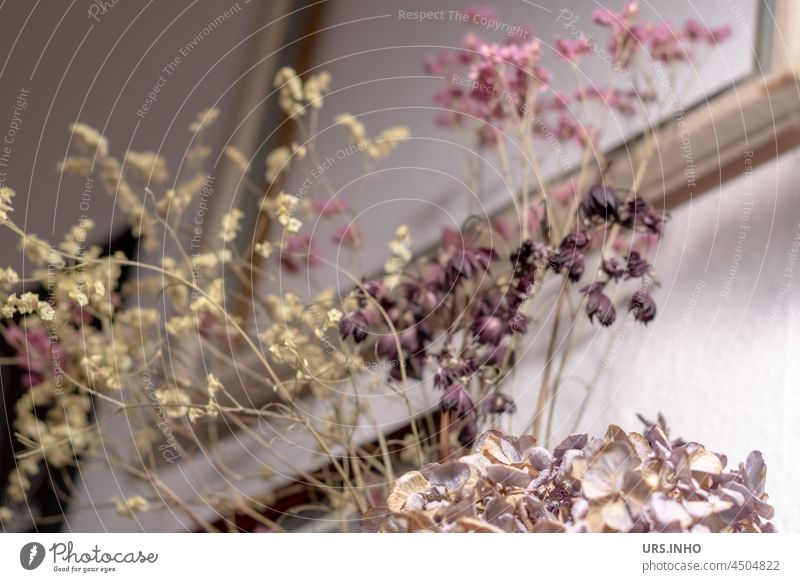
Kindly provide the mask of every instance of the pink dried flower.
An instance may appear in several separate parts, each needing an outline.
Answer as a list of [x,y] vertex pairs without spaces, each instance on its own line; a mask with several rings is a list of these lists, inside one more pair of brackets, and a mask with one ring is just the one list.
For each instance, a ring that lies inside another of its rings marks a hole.
[[473,22],[484,20],[497,20],[497,11],[495,7],[490,5],[483,5],[481,6],[470,6],[466,8],[465,15]]
[[20,381],[28,388],[32,388],[43,382],[45,377],[52,377],[59,369],[64,370],[67,364],[65,351],[59,342],[51,339],[43,327],[35,327],[24,329],[16,325],[10,325],[6,331],[6,336],[9,342],[16,350],[17,364],[24,372]]
[[313,248],[312,243],[312,237],[307,234],[298,234],[287,237],[285,241],[285,246],[280,253],[280,263],[289,273],[298,273],[302,265],[311,268],[318,266],[320,262],[319,258]]
[[574,180],[570,180],[553,189],[549,193],[549,195],[560,203],[567,203],[575,198],[577,185]]
[[510,241],[515,235],[515,230],[512,224],[507,220],[500,218],[495,218],[491,224],[494,232],[496,232],[499,237],[505,241]]
[[350,248],[357,248],[361,247],[363,240],[363,232],[359,223],[351,223],[350,224],[337,227],[332,238],[335,243]]
[[560,38],[556,38],[556,48],[559,54],[565,59],[569,61],[575,62],[582,56],[591,52],[591,46],[587,38],[581,38],[573,40]]
[[320,197],[311,199],[310,203],[312,210],[320,216],[325,217],[340,215],[349,211],[349,207],[346,201],[340,197],[330,199],[318,198]]
[[711,45],[722,42],[728,39],[732,33],[731,27],[726,25],[715,28],[710,28],[692,19],[686,21],[684,28],[684,34],[690,41],[703,42]]

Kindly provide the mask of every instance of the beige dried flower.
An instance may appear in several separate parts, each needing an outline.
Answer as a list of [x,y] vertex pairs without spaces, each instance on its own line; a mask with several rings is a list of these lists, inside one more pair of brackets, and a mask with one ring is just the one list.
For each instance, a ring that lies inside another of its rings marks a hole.
[[184,391],[177,387],[168,387],[159,389],[155,393],[156,397],[168,416],[171,418],[179,418],[187,414],[188,410],[187,405],[191,404],[191,397]]
[[388,244],[392,255],[384,264],[384,270],[386,274],[384,278],[384,282],[390,289],[395,287],[398,283],[403,270],[412,258],[411,246],[412,242],[409,229],[406,225],[401,225],[396,230],[394,239]]
[[19,276],[14,269],[10,267],[6,267],[5,269],[0,268],[0,287],[7,291],[11,289],[15,285],[20,281]]
[[316,109],[321,109],[323,105],[323,95],[329,91],[331,80],[331,75],[326,71],[321,71],[318,75],[314,75],[308,78],[304,85],[304,97],[306,102],[312,107]]
[[127,168],[133,171],[141,179],[155,183],[160,183],[166,181],[169,177],[165,159],[154,152],[144,152],[140,153],[132,151],[128,151],[125,160]]
[[7,222],[9,218],[9,213],[13,212],[12,201],[15,196],[15,192],[13,189],[6,187],[0,187],[0,224],[3,224]]
[[74,123],[69,128],[73,137],[77,143],[79,148],[89,155],[101,157],[107,156],[109,151],[107,139],[97,131],[86,124],[80,123]]
[[221,239],[226,242],[231,242],[235,240],[241,229],[241,220],[244,216],[243,212],[237,208],[235,208],[223,217],[220,235]]
[[112,497],[112,501],[118,514],[123,517],[132,518],[134,517],[136,513],[145,512],[149,510],[150,504],[145,498],[139,495],[135,495],[125,499],[116,496]]
[[289,147],[281,146],[272,151],[266,158],[266,168],[265,177],[268,183],[273,183],[281,173],[288,169],[289,163],[292,153]]
[[237,148],[233,146],[228,146],[223,150],[226,156],[240,171],[244,172],[248,170],[249,166],[249,162],[246,156]]
[[220,112],[218,108],[210,108],[199,112],[194,122],[193,121],[189,126],[190,131],[194,133],[198,133],[206,129],[218,119]]
[[304,111],[303,102],[304,98],[302,82],[293,69],[289,67],[283,67],[277,73],[274,80],[274,86],[279,89],[279,105],[284,112],[290,117],[297,115],[303,115]]

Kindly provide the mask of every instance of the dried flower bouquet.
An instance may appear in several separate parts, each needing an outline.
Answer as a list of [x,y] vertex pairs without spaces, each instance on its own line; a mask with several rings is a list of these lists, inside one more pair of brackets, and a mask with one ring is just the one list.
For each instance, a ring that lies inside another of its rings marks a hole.
[[[232,529],[241,514],[268,531],[282,531],[286,513],[272,511],[274,483],[293,479],[306,494],[305,511],[340,516],[344,527],[359,527],[362,514],[385,530],[700,530],[768,531],[771,512],[763,498],[763,463],[756,453],[738,473],[723,473],[724,460],[696,445],[668,441],[664,427],[650,426],[644,437],[612,428],[603,442],[574,435],[551,452],[534,443],[552,441],[557,397],[570,349],[555,353],[560,328],[570,346],[578,320],[608,328],[622,312],[645,325],[657,315],[652,293],[658,282],[648,254],[663,235],[666,217],[638,194],[640,179],[654,152],[647,132],[632,184],[608,184],[600,142],[608,118],[648,116],[663,98],[651,74],[654,64],[668,79],[701,48],[726,39],[728,29],[709,30],[691,21],[681,28],[638,22],[638,4],[631,1],[620,14],[598,9],[593,20],[608,31],[612,70],[601,86],[586,82],[580,62],[597,47],[588,38],[556,39],[558,57],[575,80],[574,92],[554,91],[543,58],[544,43],[526,33],[495,44],[468,31],[462,48],[432,56],[425,64],[427,73],[448,79],[434,99],[442,112],[437,122],[498,161],[507,188],[522,200],[517,219],[469,217],[460,232],[445,231],[437,252],[413,256],[411,228],[398,224],[381,277],[366,277],[359,267],[365,241],[357,216],[324,176],[308,193],[292,194],[281,187],[290,169],[320,165],[317,138],[322,108],[332,80],[326,72],[301,77],[286,67],[274,78],[279,105],[297,129],[298,142],[272,150],[265,160],[265,188],[250,179],[251,158],[228,146],[224,158],[242,173],[238,205],[223,217],[214,245],[207,236],[199,251],[191,218],[204,208],[210,178],[205,170],[211,151],[203,139],[220,112],[204,110],[191,125],[192,146],[178,175],[170,177],[167,161],[156,153],[129,151],[115,158],[106,137],[80,122],[70,128],[75,151],[58,166],[63,175],[101,183],[127,215],[142,254],[138,259],[118,252],[107,255],[87,241],[95,223],[86,216],[60,241],[49,242],[23,230],[12,218],[14,191],[0,188],[0,222],[17,235],[32,270],[22,279],[11,267],[1,271],[3,331],[28,391],[16,404],[17,463],[0,498],[0,522],[19,529],[46,518],[24,510],[31,494],[58,473],[66,499],[75,494],[69,468],[99,460],[137,480],[140,493],[104,500],[126,518],[163,507],[183,514],[200,530]],[[536,324],[531,315],[549,278],[558,286],[551,308],[555,316],[536,406],[529,412],[531,436],[511,439],[491,430],[502,417],[522,411],[505,388],[515,372],[524,334]],[[286,458],[282,477],[260,460],[246,476],[227,467],[214,453],[231,431],[245,435],[271,454],[279,455],[276,440],[304,437],[324,462],[311,467]],[[214,509],[214,520],[175,493],[161,477],[169,466],[194,454],[207,455],[227,486],[199,492],[203,507]],[[341,114],[334,117],[368,174],[410,135],[402,126],[371,134],[356,116]],[[392,437],[373,430],[373,443],[356,434],[379,424],[372,400],[357,398],[358,392],[377,393],[363,371],[377,362],[386,370],[381,393],[407,407],[409,431]],[[353,283],[345,298],[327,290],[305,297],[298,280],[325,266]],[[546,180],[539,159],[556,145],[578,160],[571,177]],[[409,381],[421,382],[440,403],[434,410],[416,411],[406,395]],[[133,431],[132,442],[109,444],[105,428],[122,418]],[[243,478],[263,481],[263,496],[245,495],[235,487]],[[327,223],[334,245],[319,243],[308,223]],[[261,216],[249,236],[244,226],[252,205]],[[331,258],[341,248],[351,254],[352,270]],[[469,172],[470,188],[477,193],[484,189],[476,172]],[[478,452],[448,463],[472,446]]]

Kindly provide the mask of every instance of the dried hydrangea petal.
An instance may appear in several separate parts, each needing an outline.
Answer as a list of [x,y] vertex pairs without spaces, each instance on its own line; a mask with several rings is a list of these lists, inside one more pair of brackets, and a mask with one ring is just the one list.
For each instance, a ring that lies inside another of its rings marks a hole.
[[718,456],[708,451],[702,450],[697,450],[689,457],[689,464],[691,471],[703,473],[710,475],[720,475],[723,470],[723,466]]
[[588,435],[585,433],[576,433],[568,436],[554,448],[554,453],[555,457],[560,459],[568,450],[576,449],[580,450],[585,446],[588,441]]
[[633,470],[638,463],[631,448],[621,443],[615,442],[609,446],[597,457],[591,461],[583,475],[582,486],[584,495],[589,499],[597,499],[621,493],[623,488],[626,473]]
[[744,480],[746,486],[755,494],[760,497],[764,492],[764,487],[766,479],[766,466],[760,451],[752,451],[749,454],[743,467],[740,468],[740,472]]
[[614,531],[621,532],[627,532],[633,525],[633,521],[624,502],[621,499],[613,502],[604,504],[601,509],[601,513],[605,526]]
[[664,493],[658,492],[652,496],[650,503],[651,514],[656,523],[662,530],[673,524],[677,524],[682,528],[688,527],[692,522],[692,518],[680,502],[669,498]]
[[387,506],[392,512],[401,512],[405,507],[406,502],[410,496],[428,491],[432,486],[419,471],[411,471],[401,476],[396,482],[386,501]]

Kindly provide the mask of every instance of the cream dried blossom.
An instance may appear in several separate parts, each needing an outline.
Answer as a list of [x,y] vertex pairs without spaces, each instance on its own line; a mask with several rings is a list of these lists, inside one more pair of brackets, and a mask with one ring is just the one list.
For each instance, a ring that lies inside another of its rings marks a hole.
[[9,219],[9,215],[13,210],[12,201],[15,196],[15,192],[13,189],[6,187],[0,187],[0,224],[6,223]]
[[128,371],[132,364],[131,358],[113,347],[102,347],[99,353],[92,354],[83,358],[81,364],[89,384],[96,389],[121,390],[123,385],[120,374]]
[[265,166],[266,164],[265,178],[268,183],[273,183],[278,177],[282,173],[288,169],[292,153],[291,149],[285,146],[281,146],[271,151],[269,155],[267,156]]
[[94,221],[88,218],[81,218],[78,223],[71,227],[71,228],[64,237],[63,241],[59,245],[59,249],[70,255],[80,255],[86,247],[86,241],[88,233],[93,229],[95,225]]
[[298,115],[303,115],[304,111],[303,101],[304,99],[303,86],[302,82],[293,69],[289,67],[283,67],[277,73],[274,80],[274,86],[279,89],[279,105],[284,112],[290,117]]
[[101,157],[107,156],[109,152],[108,141],[102,134],[91,127],[83,123],[74,123],[69,128],[79,148],[89,155]]
[[150,503],[143,497],[139,495],[135,495],[125,499],[116,496],[112,497],[112,501],[118,514],[123,517],[132,518],[134,517],[136,513],[147,512],[150,508]]
[[197,330],[200,322],[198,317],[195,315],[182,315],[178,316],[174,316],[169,318],[165,326],[168,333],[173,336],[179,337],[193,330]]
[[35,235],[31,234],[26,234],[19,242],[19,246],[29,260],[37,266],[42,266],[49,265],[55,267],[62,267],[65,263],[63,257],[47,242]]
[[386,508],[375,508],[366,515],[365,525],[385,531],[486,532],[771,532],[775,529],[768,521],[775,515],[764,489],[767,469],[760,452],[754,450],[737,468],[725,471],[726,457],[709,451],[697,443],[668,439],[665,423],[647,423],[644,433],[627,433],[612,424],[603,438],[591,438],[584,434],[573,434],[550,450],[540,446],[532,436],[513,437],[491,430],[478,437],[472,453],[446,464],[430,464],[399,477],[386,500]]
[[3,316],[10,319],[16,314],[27,315],[37,313],[44,321],[52,321],[55,317],[55,312],[51,305],[45,301],[41,301],[37,295],[31,292],[26,292],[19,296],[13,294],[8,297],[5,304],[2,309]]
[[241,230],[241,219],[244,218],[244,213],[236,207],[230,212],[223,216],[221,228],[220,237],[223,241],[228,242],[234,241]]
[[240,171],[244,172],[249,169],[249,161],[245,155],[237,148],[233,146],[225,146],[224,153],[226,156]]
[[323,71],[318,74],[310,76],[306,81],[303,88],[305,101],[312,107],[316,109],[321,109],[323,105],[323,95],[328,92],[330,88],[331,78],[330,72]]
[[13,502],[21,503],[26,501],[25,493],[31,488],[31,479],[40,473],[40,459],[35,457],[28,457],[23,459],[18,459],[15,467],[8,476],[8,485],[6,490],[6,494],[9,500]]
[[367,137],[366,130],[364,124],[354,117],[353,114],[345,113],[336,116],[334,119],[335,123],[344,126],[348,131],[351,143],[361,149],[365,150],[369,147],[370,143]]
[[79,306],[83,307],[88,305],[89,301],[88,296],[81,289],[77,288],[69,292],[69,297],[76,301]]
[[189,126],[189,130],[194,133],[199,133],[206,129],[218,119],[220,112],[218,108],[210,108],[198,113],[195,120]]
[[297,208],[299,204],[299,199],[293,195],[282,192],[277,197],[276,215],[280,224],[285,227],[286,231],[291,234],[297,233],[302,227],[302,222],[295,216]]
[[154,152],[141,152],[129,151],[125,157],[126,167],[134,172],[140,178],[149,182],[160,183],[167,180],[169,176],[165,159]]
[[272,243],[265,241],[263,242],[259,242],[254,245],[254,252],[260,256],[264,258],[269,258],[272,254],[274,249]]
[[338,309],[332,308],[326,314],[326,326],[331,327],[337,327],[341,320],[343,316],[342,312]]
[[410,136],[410,130],[404,126],[397,126],[385,130],[376,137],[370,148],[368,148],[368,155],[374,159],[380,159],[388,157],[395,148],[403,141],[407,140]]
[[191,397],[185,391],[180,388],[174,386],[159,389],[155,393],[156,397],[161,405],[164,409],[168,417],[173,418],[179,418],[186,415],[189,410],[188,405],[192,404]]
[[350,114],[346,113],[336,116],[335,122],[348,130],[350,142],[357,147],[360,151],[364,151],[369,158],[376,160],[387,157],[399,143],[407,139],[410,135],[409,129],[403,126],[399,126],[386,129],[373,140],[368,137],[364,124]]
[[208,384],[207,389],[209,398],[216,398],[216,393],[224,391],[224,386],[220,380],[213,373],[209,373],[207,377],[207,382]]
[[300,145],[296,143],[292,143],[292,155],[299,160],[304,160],[307,154],[307,150],[306,146]]
[[18,274],[15,270],[10,267],[6,267],[5,269],[0,268],[0,287],[7,291],[11,289],[15,285],[19,282],[20,279]]
[[395,287],[399,282],[402,271],[412,258],[410,231],[406,225],[401,225],[396,230],[394,239],[388,244],[392,255],[384,264],[384,270],[386,274],[384,277],[384,282],[390,289]]

